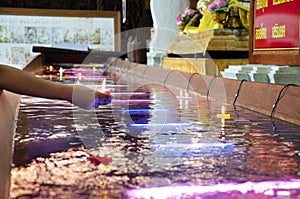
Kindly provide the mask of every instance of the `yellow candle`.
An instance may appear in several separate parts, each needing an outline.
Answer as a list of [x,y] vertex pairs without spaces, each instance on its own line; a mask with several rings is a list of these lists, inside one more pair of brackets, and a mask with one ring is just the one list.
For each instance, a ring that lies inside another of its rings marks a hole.
[[226,114],[225,106],[222,106],[221,109],[221,114],[217,114],[217,118],[226,119],[230,119],[230,114]]
[[230,119],[230,114],[217,114],[217,118],[222,119]]
[[62,80],[64,69],[63,70],[61,66],[59,70],[60,77],[60,81],[62,81]]

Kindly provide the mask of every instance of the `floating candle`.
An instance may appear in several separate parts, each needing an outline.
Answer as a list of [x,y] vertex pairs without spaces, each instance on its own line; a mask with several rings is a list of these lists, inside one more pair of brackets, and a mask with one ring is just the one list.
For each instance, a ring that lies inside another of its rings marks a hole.
[[104,157],[96,156],[90,156],[89,158],[90,162],[96,165],[103,164],[110,164],[108,163],[112,162],[112,158],[111,157],[103,156]]
[[101,91],[106,94],[110,95],[110,90],[106,90],[106,78],[104,78],[102,83],[102,87]]
[[217,118],[222,119],[230,119],[230,114],[217,114]]
[[82,73],[78,73],[78,80],[81,81],[82,77]]
[[63,67],[60,67],[59,72],[60,77],[60,81],[62,81],[62,80],[64,69],[61,68]]
[[226,106],[222,106],[221,109],[221,114],[217,114],[217,118],[224,119],[230,119],[230,114],[226,114],[225,107]]

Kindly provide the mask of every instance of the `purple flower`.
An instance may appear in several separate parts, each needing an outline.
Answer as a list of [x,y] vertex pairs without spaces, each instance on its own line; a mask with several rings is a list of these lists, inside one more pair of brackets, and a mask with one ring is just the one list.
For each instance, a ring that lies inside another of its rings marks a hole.
[[180,25],[182,22],[182,14],[179,14],[176,19],[177,23],[177,25]]
[[209,11],[213,11],[213,10],[217,9],[218,6],[216,2],[212,2],[212,3],[208,5],[208,7]]
[[187,7],[184,12],[185,15],[194,15],[195,13],[196,12],[192,10]]
[[178,21],[182,21],[182,14],[179,14],[176,19]]
[[176,18],[176,22],[178,26],[181,25],[185,26],[187,23],[188,25],[188,23],[196,13],[198,11],[191,9],[188,8],[190,7],[187,7],[184,12],[185,13],[179,14]]
[[217,4],[217,8],[219,8],[223,6],[226,6],[227,5],[227,1],[225,0],[219,0],[215,3]]

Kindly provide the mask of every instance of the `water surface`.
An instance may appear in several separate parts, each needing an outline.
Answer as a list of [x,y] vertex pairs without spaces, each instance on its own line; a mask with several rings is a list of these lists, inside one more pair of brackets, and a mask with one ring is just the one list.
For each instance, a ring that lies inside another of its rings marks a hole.
[[[113,87],[112,92],[115,96],[113,105],[102,106],[95,110],[82,110],[66,102],[23,96],[21,103],[15,140],[15,148],[12,175],[12,198],[24,197],[33,198],[126,198],[126,191],[139,188],[191,185],[213,185],[221,183],[236,183],[299,179],[300,126],[295,125],[276,120],[272,120],[267,116],[215,101],[206,97],[193,94],[187,94],[184,90],[170,89],[156,85],[139,87],[133,86]],[[108,164],[94,165],[88,158],[96,155],[111,157],[113,161]],[[225,104],[225,114],[230,114],[230,119],[218,118]],[[138,100],[137,103],[127,103],[129,100]],[[233,198],[230,195],[222,198]]]

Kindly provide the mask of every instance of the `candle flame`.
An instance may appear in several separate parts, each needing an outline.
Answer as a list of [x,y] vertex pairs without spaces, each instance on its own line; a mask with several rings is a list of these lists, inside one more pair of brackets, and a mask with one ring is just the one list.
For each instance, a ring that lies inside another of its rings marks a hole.
[[106,89],[106,79],[105,77],[102,83],[102,91],[105,92],[106,91],[105,87]]
[[60,66],[59,72],[60,76],[60,80],[62,80],[64,69],[61,67]]
[[226,113],[225,106],[223,104],[221,108],[221,113],[224,114]]

